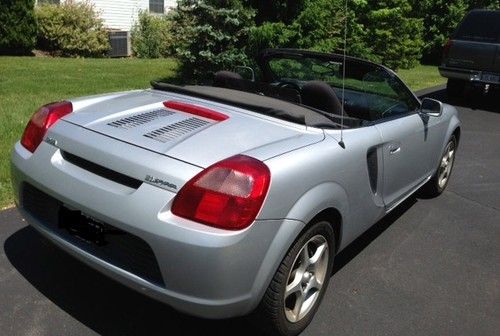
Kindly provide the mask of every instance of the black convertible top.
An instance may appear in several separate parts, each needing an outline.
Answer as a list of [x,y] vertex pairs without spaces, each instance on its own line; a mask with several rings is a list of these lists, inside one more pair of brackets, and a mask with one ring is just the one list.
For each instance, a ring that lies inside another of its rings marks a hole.
[[[180,86],[159,82],[152,82],[152,87],[159,90],[187,95],[210,100],[268,115],[281,119],[304,125],[319,127],[335,128],[340,127],[340,116],[331,114],[328,117],[324,116],[325,113],[306,106],[255,93],[225,88],[209,86],[195,86],[197,85]],[[354,127],[359,126],[360,120],[355,118],[351,118],[344,116],[344,125],[348,127]]]

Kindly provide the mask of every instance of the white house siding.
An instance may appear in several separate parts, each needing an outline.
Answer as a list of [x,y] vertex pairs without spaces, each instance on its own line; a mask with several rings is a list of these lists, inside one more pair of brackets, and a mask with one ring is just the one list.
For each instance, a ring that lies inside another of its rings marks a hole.
[[[94,4],[96,9],[100,12],[100,16],[104,21],[104,23],[107,28],[118,29],[128,31],[132,28],[138,17],[140,11],[149,11],[149,0],[122,0],[118,1],[114,0],[92,0],[91,2]],[[175,7],[177,0],[164,0],[166,10],[171,7]]]
[[[137,20],[140,11],[149,11],[149,0],[89,0],[90,3],[94,4],[96,10],[104,21],[106,28],[130,31],[132,27]],[[177,0],[164,0],[165,8],[166,12],[170,8],[176,5]],[[79,1],[86,1],[84,0],[76,0]]]
[[141,10],[148,10],[149,6],[149,0],[122,0],[118,1],[108,0],[91,0],[100,16],[104,21],[105,26],[109,28],[129,31],[138,18],[138,15]]

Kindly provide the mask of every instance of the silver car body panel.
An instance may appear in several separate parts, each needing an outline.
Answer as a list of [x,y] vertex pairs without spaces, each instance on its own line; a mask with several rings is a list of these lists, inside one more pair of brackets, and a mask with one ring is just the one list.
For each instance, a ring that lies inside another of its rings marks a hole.
[[[73,101],[74,111],[49,130],[45,140],[33,154],[17,142],[12,155],[12,177],[17,203],[23,214],[33,226],[52,241],[83,261],[115,279],[179,310],[203,317],[220,318],[244,315],[256,307],[286,252],[308,223],[317,215],[328,209],[334,209],[340,214],[341,235],[338,246],[340,251],[411,193],[435,172],[447,141],[460,124],[456,109],[446,104],[439,118],[415,113],[365,127],[346,129],[343,133],[344,148],[339,145],[340,129],[325,130],[295,124],[224,104],[186,96],[151,90],[83,98]],[[189,179],[213,163],[240,153],[262,160],[271,170],[271,184],[265,202],[254,223],[242,231],[226,231],[174,216],[170,210],[175,194]],[[143,239],[152,249],[165,285],[160,286],[92,255],[65,240],[24,209],[22,191],[27,183],[72,209],[76,209],[90,216]],[[219,123],[209,120],[197,129],[183,130],[178,137],[169,137],[164,143],[144,136],[153,130],[193,117],[177,111],[166,113],[162,103],[167,100],[176,100],[200,105],[228,115],[229,119]],[[65,160],[64,151],[143,182],[135,189],[107,179]],[[165,188],[146,180],[147,175],[169,183]],[[159,110],[165,112],[149,114],[138,122],[128,118]],[[368,152],[371,156],[376,169],[370,168],[367,162]]]

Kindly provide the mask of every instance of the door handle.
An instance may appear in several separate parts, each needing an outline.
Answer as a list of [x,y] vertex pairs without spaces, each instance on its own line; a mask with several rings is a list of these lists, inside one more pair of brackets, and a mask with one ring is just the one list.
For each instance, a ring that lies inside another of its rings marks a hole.
[[393,146],[389,146],[389,150],[390,154],[394,154],[398,153],[401,149],[401,147],[400,146],[392,145]]

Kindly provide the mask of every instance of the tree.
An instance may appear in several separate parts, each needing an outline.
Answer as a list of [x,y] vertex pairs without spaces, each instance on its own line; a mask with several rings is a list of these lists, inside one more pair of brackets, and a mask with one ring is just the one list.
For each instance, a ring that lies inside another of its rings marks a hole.
[[467,2],[469,6],[469,10],[474,9],[480,8],[495,9],[500,9],[500,0],[468,0]]
[[423,63],[438,64],[441,60],[443,47],[448,39],[467,12],[468,9],[467,0],[413,0],[413,10],[414,16],[423,18],[424,25],[426,28],[423,34],[424,45],[423,46]]
[[371,45],[374,53],[380,62],[394,69],[403,68],[410,68],[416,65],[422,56],[422,48],[424,44],[422,39],[423,27],[423,19],[412,17],[412,8],[408,0],[388,0],[384,1],[368,0],[366,3],[366,13],[361,20],[368,30],[367,39]]
[[244,7],[238,0],[211,0],[180,0],[176,9],[171,13],[174,27],[173,31],[177,55],[182,63],[181,70],[184,80],[193,80],[197,82],[201,82],[209,80],[214,72],[223,69],[230,69],[236,65],[248,64],[249,61],[246,52],[249,31],[253,26],[254,11]]
[[255,21],[257,25],[261,25],[267,22],[280,22],[287,25],[291,24],[303,9],[304,3],[308,0],[277,0],[273,1],[265,0],[244,0],[244,4],[245,4],[253,8],[256,12]]
[[2,0],[0,3],[0,54],[26,54],[30,53],[34,46],[36,41],[37,27],[34,12],[34,0]]

